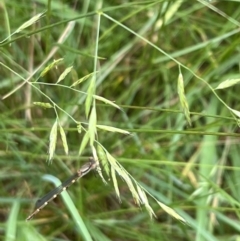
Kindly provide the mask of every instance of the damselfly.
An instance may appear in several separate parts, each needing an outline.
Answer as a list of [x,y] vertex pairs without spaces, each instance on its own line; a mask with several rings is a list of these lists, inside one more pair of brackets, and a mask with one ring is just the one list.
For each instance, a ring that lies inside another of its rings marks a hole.
[[95,160],[91,157],[89,160],[89,162],[83,165],[75,174],[65,181],[59,186],[53,190],[48,193],[43,197],[36,202],[34,212],[27,217],[26,221],[30,220],[30,219],[42,209],[52,200],[58,196],[61,192],[67,189],[70,185],[74,183],[80,178],[87,174],[89,172],[97,167],[97,164]]

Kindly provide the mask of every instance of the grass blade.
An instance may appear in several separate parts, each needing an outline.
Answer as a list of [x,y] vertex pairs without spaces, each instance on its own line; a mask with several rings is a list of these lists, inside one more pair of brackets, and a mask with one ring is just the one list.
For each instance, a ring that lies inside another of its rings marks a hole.
[[6,228],[5,241],[12,241],[17,240],[17,225],[18,215],[20,207],[20,204],[18,200],[17,200],[13,202],[13,205],[10,212],[8,220],[6,224]]
[[228,79],[219,84],[215,89],[215,90],[219,89],[223,89],[231,87],[239,83],[240,81],[239,77],[238,79]]
[[63,128],[60,124],[59,122],[60,134],[62,141],[65,153],[67,154],[65,155],[68,155],[68,151],[69,151],[67,142],[66,135]]
[[87,131],[84,136],[81,143],[79,150],[79,155],[81,155],[87,144],[89,140],[90,136],[88,131]]
[[178,93],[180,101],[181,106],[183,110],[185,116],[187,120],[189,126],[193,125],[191,123],[190,113],[188,105],[187,99],[185,95],[183,79],[182,73],[180,71],[178,79]]
[[57,139],[57,130],[58,122],[57,119],[52,127],[50,134],[49,143],[49,160],[50,162],[53,157],[55,152]]
[[64,71],[59,77],[56,83],[56,84],[60,82],[64,79],[65,79],[65,78],[71,71],[73,67],[74,66],[69,66],[71,67],[66,68]]

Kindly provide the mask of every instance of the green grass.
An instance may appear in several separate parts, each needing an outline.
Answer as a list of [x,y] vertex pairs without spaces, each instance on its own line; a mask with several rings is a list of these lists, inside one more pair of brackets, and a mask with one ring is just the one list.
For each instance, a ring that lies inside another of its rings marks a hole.
[[[239,239],[240,226],[239,219],[239,133],[238,129],[240,113],[239,90],[239,23],[240,8],[239,1],[124,1],[47,1],[39,0],[28,4],[24,1],[8,1],[0,3],[1,34],[0,45],[0,98],[0,126],[0,186],[0,239],[8,241],[17,240],[75,240],[134,240],[231,241]],[[24,221],[34,208],[35,201],[79,169],[87,161],[89,156],[98,157],[103,172],[91,172],[50,203],[29,222]],[[220,84],[232,79],[236,82],[233,86],[216,89]],[[59,59],[63,59],[57,66],[53,66]],[[71,71],[62,75],[71,66]]]

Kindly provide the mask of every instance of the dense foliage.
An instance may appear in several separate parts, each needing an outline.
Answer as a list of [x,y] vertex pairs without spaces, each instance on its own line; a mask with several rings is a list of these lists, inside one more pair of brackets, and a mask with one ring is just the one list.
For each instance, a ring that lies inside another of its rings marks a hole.
[[[151,1],[87,1],[39,0],[33,1],[15,0],[0,2],[0,53],[0,98],[0,126],[0,179],[0,234],[1,240],[35,240],[75,240],[132,240],[227,241],[238,240],[240,231],[239,212],[239,125],[240,110],[239,91],[239,59],[240,6],[239,1],[170,1],[165,0]],[[90,172],[44,208],[29,222],[24,221],[34,209],[35,201],[73,174],[88,160],[89,156],[99,157],[101,171]]]

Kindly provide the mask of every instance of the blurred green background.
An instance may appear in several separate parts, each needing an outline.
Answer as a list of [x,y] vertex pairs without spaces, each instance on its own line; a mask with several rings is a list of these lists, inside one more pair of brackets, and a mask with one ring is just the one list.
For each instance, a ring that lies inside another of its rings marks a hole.
[[[0,78],[0,126],[0,240],[12,241],[45,240],[59,241],[66,240],[78,241],[83,240],[109,240],[120,241],[124,240],[197,241],[240,241],[239,202],[240,193],[239,178],[239,132],[240,88],[239,84],[223,89],[214,89],[224,81],[234,79],[238,82],[240,53],[240,1],[90,1],[37,0],[33,1],[2,1],[0,3]],[[86,93],[91,82],[91,77],[72,88],[68,88],[77,80],[97,70],[94,94],[116,103],[122,110],[96,99],[97,124],[111,126],[129,131],[131,135],[97,129],[96,139],[150,195],[176,211],[187,223],[182,222],[172,216],[170,210],[163,210],[155,200],[147,194],[149,203],[156,215],[151,219],[146,208],[137,206],[125,181],[117,174],[121,203],[117,198],[111,176],[107,176],[102,164],[103,175],[109,184],[104,184],[97,172],[91,172],[68,189],[68,193],[56,198],[28,222],[24,220],[33,211],[36,200],[77,171],[93,154],[89,142],[79,157],[79,150],[86,128],[92,128],[86,115]],[[65,154],[61,138],[58,132],[55,155],[49,163],[49,137],[56,115],[65,132],[70,154]],[[180,103],[178,83],[180,71],[183,77],[185,97],[189,107],[192,125],[189,126]],[[34,102],[49,102],[49,98],[56,104],[57,110],[34,105]],[[63,62],[42,76],[41,72],[54,61],[63,58]],[[56,83],[63,72],[72,65],[72,70],[60,83]],[[81,134],[77,129],[76,121],[82,124]],[[235,116],[231,109],[236,110]]]

